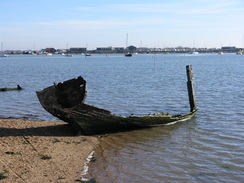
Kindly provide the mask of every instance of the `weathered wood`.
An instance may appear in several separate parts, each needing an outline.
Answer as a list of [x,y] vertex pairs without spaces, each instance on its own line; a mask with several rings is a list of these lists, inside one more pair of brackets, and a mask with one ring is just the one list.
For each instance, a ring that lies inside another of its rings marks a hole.
[[22,90],[22,86],[21,88],[18,84],[16,88],[0,88],[0,92],[8,91],[17,90]]
[[188,93],[190,106],[190,110],[192,113],[195,109],[196,111],[196,102],[195,98],[194,83],[194,79],[192,69],[192,65],[188,65],[186,66],[187,78],[187,83]]
[[68,81],[60,83],[54,83],[54,86],[56,90],[56,96],[58,100],[58,102],[62,107],[67,108],[73,107],[84,102],[86,97],[86,82],[80,75],[79,77],[73,80]]
[[[60,119],[69,123],[77,133],[80,132],[84,134],[93,134],[111,132],[129,129],[140,128],[145,128],[159,126],[172,122],[183,121],[191,118],[195,115],[197,111],[195,107],[192,107],[191,112],[187,114],[179,115],[171,115],[167,113],[160,113],[143,116],[136,116],[132,115],[127,117],[121,116],[114,114],[110,111],[87,104],[84,103],[86,96],[86,81],[82,77],[78,77],[70,80],[59,83],[44,89],[44,90],[37,92],[38,99],[45,110]],[[192,87],[189,87],[194,93],[192,80],[190,83]],[[193,78],[192,73],[188,73],[189,78]]]

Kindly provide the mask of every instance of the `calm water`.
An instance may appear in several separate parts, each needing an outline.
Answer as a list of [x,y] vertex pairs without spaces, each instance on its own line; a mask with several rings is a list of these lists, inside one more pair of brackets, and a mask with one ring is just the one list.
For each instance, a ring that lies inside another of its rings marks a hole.
[[25,89],[21,91],[0,92],[0,117],[26,117],[30,119],[49,120],[58,120],[46,112],[40,105],[34,91],[41,90],[55,82],[67,80],[81,75],[88,81],[88,94],[87,103],[110,110],[117,114],[125,115],[136,114],[144,114],[160,112],[169,112],[173,114],[189,112],[186,84],[185,65],[193,65],[198,112],[194,119],[181,123],[156,128],[111,134],[102,138],[100,146],[96,151],[97,161],[91,169],[98,182],[115,182],[119,183],[138,182],[232,182],[243,182],[244,178],[244,90],[244,55],[228,54],[221,55],[213,54],[204,54],[194,55],[175,54],[167,55],[135,55],[131,58],[126,58],[122,55],[94,55],[90,57],[76,56],[69,58],[61,56],[11,56],[7,58],[0,58],[0,87],[13,87],[18,84]]

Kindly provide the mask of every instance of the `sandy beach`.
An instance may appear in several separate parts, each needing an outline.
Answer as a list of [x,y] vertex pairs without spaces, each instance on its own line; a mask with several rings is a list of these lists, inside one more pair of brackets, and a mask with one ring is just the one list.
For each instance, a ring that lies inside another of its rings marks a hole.
[[54,183],[81,182],[81,174],[84,169],[84,164],[88,156],[94,149],[98,145],[98,141],[96,137],[84,136],[73,136],[72,130],[68,124],[63,122],[32,121],[12,119],[0,119],[0,166],[0,182],[7,183],[14,182],[19,183],[26,182],[31,183],[56,182]]

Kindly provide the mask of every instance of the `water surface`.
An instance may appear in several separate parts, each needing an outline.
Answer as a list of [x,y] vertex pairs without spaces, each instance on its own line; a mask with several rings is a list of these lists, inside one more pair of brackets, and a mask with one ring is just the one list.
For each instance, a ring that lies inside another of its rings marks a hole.
[[244,119],[244,94],[243,90],[244,74],[244,55],[228,54],[221,55],[213,54],[200,54],[196,55],[180,54],[170,55],[134,55],[130,59],[120,55],[93,55],[88,58],[79,55],[71,58],[61,56],[11,56],[7,58],[0,58],[0,87],[12,87],[18,84],[25,89],[21,91],[0,92],[0,117],[26,117],[31,119],[48,120],[58,120],[43,110],[37,99],[35,92],[51,85],[55,82],[67,80],[81,75],[87,80],[88,88],[88,96],[86,102],[90,104],[110,110],[114,113],[122,115],[128,115],[132,114],[144,115],[149,113],[168,112],[172,114],[185,113],[189,112],[189,108],[186,84],[186,76],[185,65],[192,65],[195,78],[195,88],[198,112],[194,119],[181,123],[156,128],[111,134],[101,139],[100,147],[96,150],[97,164],[91,169],[98,182],[116,182],[120,183],[137,182],[242,182],[244,178]]

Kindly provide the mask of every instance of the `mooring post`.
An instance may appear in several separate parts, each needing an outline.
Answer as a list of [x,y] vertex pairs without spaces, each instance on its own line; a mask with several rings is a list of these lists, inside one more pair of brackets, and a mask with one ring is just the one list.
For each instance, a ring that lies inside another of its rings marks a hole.
[[194,79],[192,69],[192,65],[187,65],[186,67],[187,77],[187,81],[188,79],[187,84],[188,92],[189,100],[191,111],[192,113],[195,109],[196,111],[196,102],[195,98],[194,85]]

